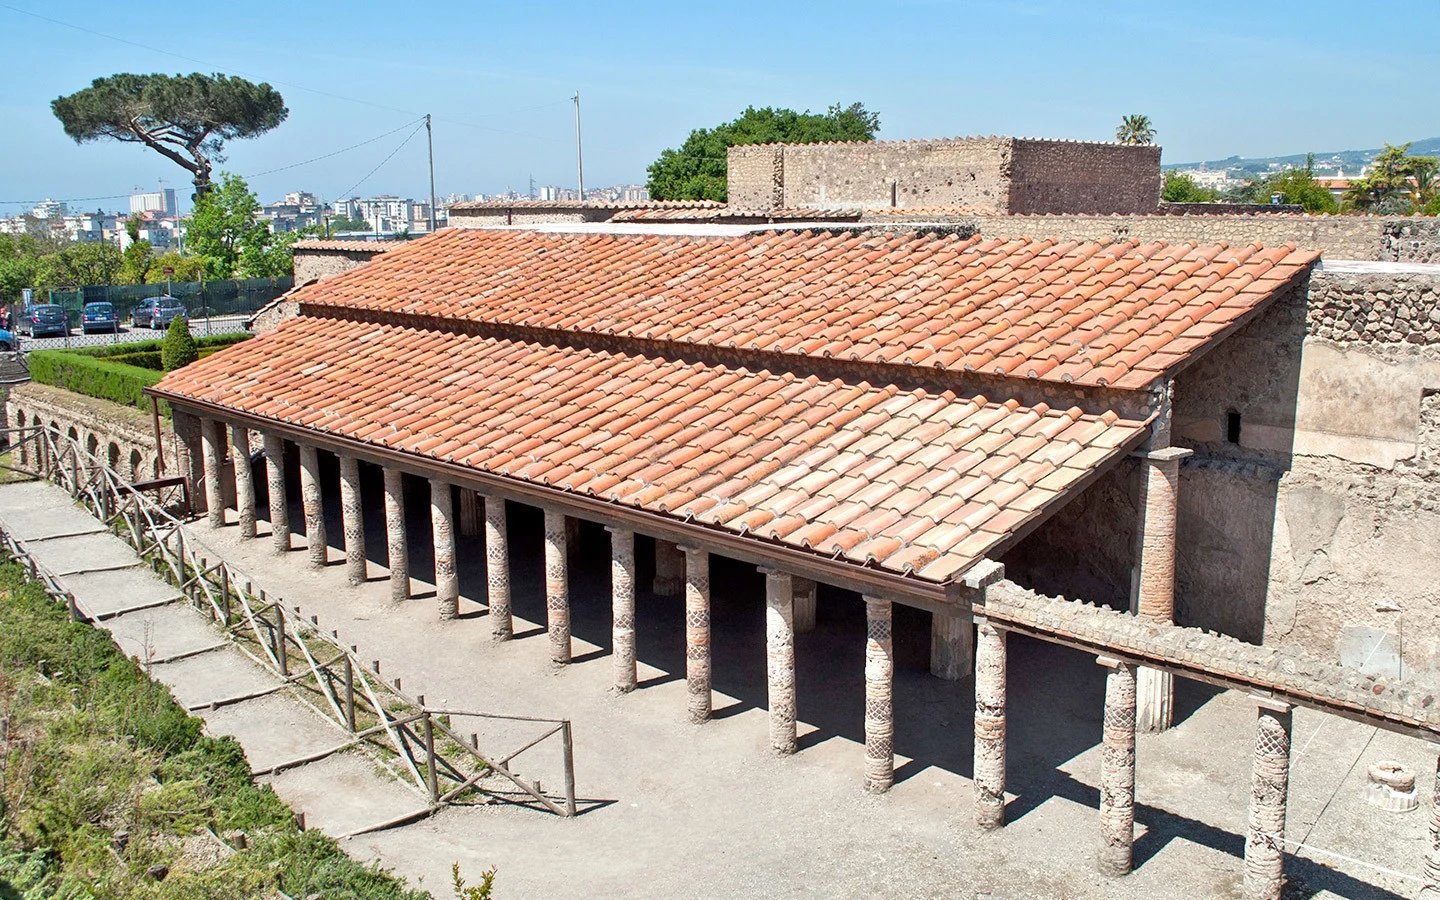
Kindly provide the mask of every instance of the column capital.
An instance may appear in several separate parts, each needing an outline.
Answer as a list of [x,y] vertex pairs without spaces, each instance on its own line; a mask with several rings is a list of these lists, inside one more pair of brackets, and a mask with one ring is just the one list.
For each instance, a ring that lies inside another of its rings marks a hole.
[[1284,714],[1290,713],[1293,709],[1292,704],[1269,695],[1253,693],[1248,697],[1259,709]]
[[687,555],[702,554],[709,555],[709,551],[704,548],[698,546],[690,545],[677,544],[677,549],[678,549]]
[[1153,462],[1168,462],[1177,461],[1189,456],[1193,455],[1194,451],[1189,448],[1172,446],[1158,449],[1140,449],[1132,452],[1130,456]]
[[1097,664],[1108,669],[1116,669],[1128,664],[1118,658],[1102,655],[1096,657]]
[[625,528],[618,526],[605,525],[604,528],[607,533],[620,535],[625,534],[634,535],[634,530],[629,528]]
[[783,579],[789,580],[794,577],[791,573],[771,567],[763,566],[757,566],[757,571],[768,578]]
[[988,559],[981,559],[966,569],[962,576],[962,583],[968,588],[975,590],[980,590],[1003,579],[1005,575],[1004,565],[996,561]]

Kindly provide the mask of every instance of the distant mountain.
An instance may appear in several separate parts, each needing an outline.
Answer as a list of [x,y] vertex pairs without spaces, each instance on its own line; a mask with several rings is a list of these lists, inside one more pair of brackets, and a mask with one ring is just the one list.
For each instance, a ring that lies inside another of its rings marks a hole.
[[[1162,167],[1168,169],[1183,168],[1187,169],[1203,167],[1207,169],[1240,171],[1258,173],[1284,168],[1304,165],[1307,153],[1259,158],[1233,156],[1226,159],[1181,163],[1165,163]],[[1370,162],[1381,148],[1328,152],[1314,152],[1317,169],[1332,170],[1338,167],[1348,171],[1353,170],[1358,174],[1359,169]],[[1440,136],[1414,141],[1409,152],[1415,155],[1440,155]]]

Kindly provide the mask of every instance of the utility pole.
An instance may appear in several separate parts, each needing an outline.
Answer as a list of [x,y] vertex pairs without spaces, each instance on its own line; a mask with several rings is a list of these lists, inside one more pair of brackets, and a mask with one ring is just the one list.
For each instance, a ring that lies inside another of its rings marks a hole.
[[575,119],[577,154],[577,168],[578,196],[580,201],[584,202],[583,161],[581,138],[580,95],[578,90],[573,99],[575,106]]
[[436,199],[434,181],[433,143],[433,134],[431,126],[431,115],[427,113],[425,117],[429,158],[430,197],[429,210],[429,231],[432,235],[436,230]]

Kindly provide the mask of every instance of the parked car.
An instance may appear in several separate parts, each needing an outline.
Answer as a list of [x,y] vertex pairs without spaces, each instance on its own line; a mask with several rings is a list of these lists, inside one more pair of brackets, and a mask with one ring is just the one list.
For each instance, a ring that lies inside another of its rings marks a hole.
[[0,352],[8,352],[14,349],[16,345],[15,338],[12,332],[4,329],[0,329]]
[[186,318],[186,311],[180,301],[170,295],[146,299],[132,311],[132,321],[135,328],[143,326],[155,329],[167,329],[175,318]]
[[118,318],[115,313],[112,304],[108,302],[92,302],[84,305],[81,317],[82,333],[103,332],[118,333],[119,327]]
[[27,306],[21,319],[19,330],[30,337],[36,338],[48,335],[53,336],[64,336],[69,334],[68,316],[61,306],[53,304],[34,304]]

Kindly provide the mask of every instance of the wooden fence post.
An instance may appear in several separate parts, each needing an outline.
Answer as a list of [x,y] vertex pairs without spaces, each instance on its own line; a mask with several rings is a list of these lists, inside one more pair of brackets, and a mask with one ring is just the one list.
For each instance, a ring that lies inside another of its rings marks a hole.
[[574,773],[573,744],[571,722],[567,719],[563,722],[562,736],[563,758],[566,800],[566,815],[572,817],[576,815],[576,797]]
[[436,757],[434,747],[432,716],[427,711],[423,718],[423,728],[427,765],[427,784],[431,803],[437,803],[439,798],[437,775]]
[[355,711],[354,670],[350,659],[347,655],[344,659],[344,676],[346,696],[345,705],[345,711],[348,728],[353,734],[357,729]]

